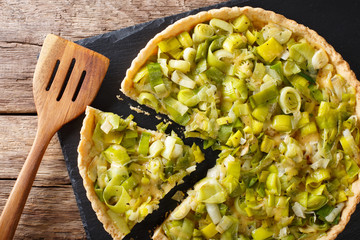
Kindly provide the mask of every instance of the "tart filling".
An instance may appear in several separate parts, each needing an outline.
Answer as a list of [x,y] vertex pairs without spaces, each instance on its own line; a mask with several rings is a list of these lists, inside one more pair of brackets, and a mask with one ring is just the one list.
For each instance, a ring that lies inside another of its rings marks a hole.
[[195,170],[196,163],[204,160],[203,152],[195,144],[191,147],[186,145],[173,133],[169,135],[140,128],[132,120],[132,116],[123,119],[116,114],[105,112],[88,107],[81,134],[81,140],[79,148],[79,169],[83,178],[88,197],[92,203],[94,209],[107,230],[111,233],[114,238],[121,238],[128,233],[132,227],[158,208],[159,200],[177,184],[181,182],[182,178]]
[[194,191],[189,191],[189,198],[181,204],[155,234],[154,239],[251,239],[260,240],[270,238],[280,239],[315,238],[327,235],[326,239],[333,239],[344,227],[355,208],[359,192],[351,187],[358,184],[359,163],[358,94],[359,85],[348,65],[334,49],[312,30],[271,12],[247,7],[213,10],[183,19],[156,36],[133,62],[122,85],[122,91],[139,102],[169,115],[172,120],[186,127],[186,137],[198,137],[204,139],[204,146],[222,150],[215,169],[209,171],[208,177],[197,184]]

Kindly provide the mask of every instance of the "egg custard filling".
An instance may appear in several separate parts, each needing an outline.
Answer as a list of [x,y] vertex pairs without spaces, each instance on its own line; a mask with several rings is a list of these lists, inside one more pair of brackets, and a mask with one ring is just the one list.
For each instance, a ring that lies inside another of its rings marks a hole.
[[80,156],[79,167],[87,193],[99,218],[107,230],[113,231],[115,237],[120,238],[127,234],[136,223],[141,221],[149,214],[158,208],[159,200],[177,184],[181,182],[182,178],[196,169],[196,163],[205,159],[199,147],[194,144],[192,147],[185,145],[181,139],[174,133],[167,135],[163,132],[146,130],[137,126],[131,115],[124,119],[114,113],[104,112],[88,107],[82,131],[82,142],[79,147]]
[[203,138],[205,146],[221,150],[216,166],[208,172],[208,176],[195,185],[194,189],[188,192],[189,197],[177,208],[156,232],[154,239],[223,239],[252,239],[256,240],[273,239],[316,239],[325,235],[330,228],[339,223],[341,214],[349,197],[353,196],[352,183],[358,179],[359,149],[360,136],[356,111],[356,85],[347,81],[337,70],[325,49],[283,26],[273,23],[253,23],[245,13],[228,20],[214,18],[197,24],[191,29],[159,41],[152,54],[132,78],[131,92],[123,86],[123,90],[139,102],[167,115],[176,122],[185,127],[185,136]]

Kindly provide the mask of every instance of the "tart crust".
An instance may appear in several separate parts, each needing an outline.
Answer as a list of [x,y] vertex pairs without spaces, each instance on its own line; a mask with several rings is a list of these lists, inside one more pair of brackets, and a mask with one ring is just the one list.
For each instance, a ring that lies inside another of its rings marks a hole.
[[[335,66],[336,72],[343,76],[356,90],[356,115],[360,120],[360,85],[354,73],[350,68],[348,64],[325,39],[312,30],[305,26],[276,13],[259,8],[245,7],[238,7],[228,8],[224,8],[211,10],[206,12],[202,12],[179,20],[165,29],[148,42],[144,49],[141,50],[138,55],[133,61],[130,68],[127,71],[126,76],[121,85],[121,91],[131,98],[137,100],[137,93],[135,92],[132,79],[139,70],[145,63],[149,57],[156,53],[157,49],[157,44],[164,39],[175,36],[184,31],[188,31],[193,28],[199,23],[208,21],[213,18],[219,18],[225,20],[229,20],[237,17],[242,14],[246,14],[255,26],[260,28],[268,23],[275,23],[290,30],[297,37],[306,39],[309,43],[315,47],[324,49],[328,55],[331,63]],[[335,239],[338,234],[343,230],[350,219],[351,214],[355,211],[357,203],[360,201],[360,178],[352,184],[352,190],[355,194],[347,200],[346,205],[341,214],[341,218],[339,224],[335,225],[327,232],[326,236],[321,237],[320,240],[330,240]],[[160,227],[154,233],[153,239],[158,240],[168,239],[163,233]]]

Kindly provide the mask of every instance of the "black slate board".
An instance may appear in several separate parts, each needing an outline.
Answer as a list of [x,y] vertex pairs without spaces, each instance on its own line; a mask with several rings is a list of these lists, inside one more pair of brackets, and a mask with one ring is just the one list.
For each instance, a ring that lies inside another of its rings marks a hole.
[[[96,51],[110,58],[110,66],[101,88],[92,106],[105,111],[110,111],[126,117],[130,114],[134,115],[139,126],[147,128],[154,129],[159,120],[155,118],[155,112],[146,108],[153,116],[140,115],[130,110],[129,105],[138,106],[135,102],[122,95],[119,90],[120,84],[125,75],[127,69],[137,54],[153,36],[178,19],[205,10],[227,6],[246,6],[261,7],[265,9],[274,11],[307,26],[316,31],[322,36],[343,56],[357,76],[360,76],[360,47],[359,43],[360,35],[360,19],[357,15],[360,11],[360,2],[348,0],[337,1],[331,0],[235,0],[164,18],[78,41],[79,44]],[[97,219],[87,198],[77,166],[77,147],[79,140],[79,133],[84,114],[61,129],[58,134],[81,216],[88,239],[111,239]],[[152,229],[164,219],[164,211],[172,208],[177,204],[169,198],[176,191],[171,191],[160,205],[161,210],[146,218],[144,222],[135,226],[132,232],[127,238],[144,239],[150,239],[148,230]],[[358,207],[344,231],[337,239],[360,239],[360,207]],[[206,156],[210,159],[209,163],[203,164],[197,172],[184,180],[187,184],[180,186],[180,190],[185,190],[204,175],[207,169],[214,163],[217,153],[206,151]],[[181,132],[181,127],[174,125],[174,131]],[[189,144],[194,140],[189,139],[185,141]],[[122,97],[122,102],[117,99],[118,95]]]

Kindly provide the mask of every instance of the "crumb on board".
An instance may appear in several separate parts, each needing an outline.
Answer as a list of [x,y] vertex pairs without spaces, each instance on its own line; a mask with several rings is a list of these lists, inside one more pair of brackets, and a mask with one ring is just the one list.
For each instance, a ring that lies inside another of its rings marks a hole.
[[172,197],[173,200],[178,201],[178,202],[183,200],[185,195],[182,191],[177,191]]
[[130,109],[138,113],[141,113],[149,116],[151,114],[149,112],[145,111],[139,107],[135,107],[130,105]]

